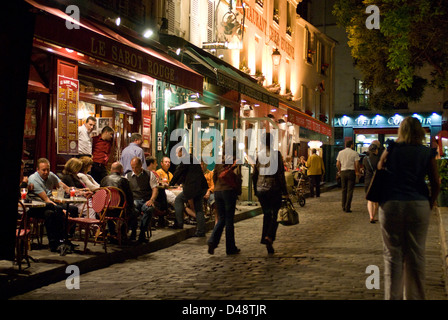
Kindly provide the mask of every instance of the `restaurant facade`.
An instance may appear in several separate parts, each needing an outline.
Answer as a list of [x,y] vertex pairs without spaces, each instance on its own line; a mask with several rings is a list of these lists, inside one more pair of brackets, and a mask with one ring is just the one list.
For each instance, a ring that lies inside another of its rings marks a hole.
[[[25,174],[31,174],[35,169],[35,161],[42,156],[48,158],[54,171],[61,171],[67,159],[78,154],[78,128],[89,115],[98,118],[94,134],[99,134],[104,126],[111,126],[115,131],[113,156],[110,161],[118,160],[122,149],[128,145],[131,133],[136,132],[142,133],[144,141],[142,146],[147,154],[151,154],[156,145],[152,124],[155,120],[157,105],[164,104],[164,88],[175,87],[183,97],[203,93],[203,77],[199,74],[162,51],[155,48],[132,42],[107,27],[92,20],[82,19],[75,21],[63,11],[30,0],[26,1],[35,8],[36,19],[29,79],[26,114],[23,158],[26,164]],[[67,23],[72,23],[72,28],[67,27]]]

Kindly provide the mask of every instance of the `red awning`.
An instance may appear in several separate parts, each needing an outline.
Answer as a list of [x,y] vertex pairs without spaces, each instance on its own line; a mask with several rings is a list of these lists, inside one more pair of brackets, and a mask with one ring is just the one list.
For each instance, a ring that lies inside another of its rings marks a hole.
[[[31,5],[49,14],[40,14],[36,15],[35,37],[62,47],[72,49],[92,57],[127,69],[135,72],[147,75],[153,78],[197,92],[203,93],[203,76],[166,54],[150,48],[141,46],[125,38],[108,28],[83,19],[79,22],[58,9],[39,4],[32,0],[25,0]],[[66,22],[72,25],[79,25],[79,29],[67,29]]]

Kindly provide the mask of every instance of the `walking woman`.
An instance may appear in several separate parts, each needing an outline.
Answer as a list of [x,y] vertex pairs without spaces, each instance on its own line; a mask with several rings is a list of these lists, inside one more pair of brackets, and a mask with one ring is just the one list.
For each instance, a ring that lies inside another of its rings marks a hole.
[[[363,161],[363,165],[365,169],[365,177],[364,181],[365,189],[366,193],[368,189],[373,175],[377,168],[378,162],[380,158],[379,153],[379,148],[376,144],[372,143],[369,147],[368,151],[368,155],[364,157]],[[377,221],[375,217],[378,211],[378,206],[379,206],[378,202],[374,202],[367,200],[367,205],[368,211],[370,218],[370,223],[374,223]]]
[[[427,232],[432,209],[440,189],[436,160],[435,161],[436,150],[424,146],[425,133],[418,119],[411,117],[407,117],[402,122],[398,131],[398,138],[396,143],[391,143],[383,153],[378,164],[379,170],[385,167],[391,172],[390,179],[384,201],[380,202],[379,218],[381,225],[383,244],[383,253],[385,265],[385,299],[424,299],[425,257],[425,248]],[[425,182],[426,174],[429,178],[431,191],[430,193]]]
[[[223,159],[222,164],[216,164],[214,169],[213,176],[215,200],[215,205],[217,209],[219,217],[217,222],[208,241],[208,253],[213,254],[220,241],[225,226],[226,231],[225,235],[226,241],[226,251],[227,255],[239,254],[240,249],[236,247],[234,229],[234,219],[237,199],[241,192],[241,186],[242,182],[240,165],[235,165],[235,157],[231,155],[226,155],[225,150],[230,150],[224,145]],[[227,178],[223,177],[221,174],[229,169],[229,174]],[[232,150],[236,150],[234,147]]]
[[263,149],[258,154],[253,175],[253,181],[254,191],[260,202],[264,216],[263,221],[261,243],[266,245],[268,253],[274,253],[273,243],[275,240],[278,226],[277,217],[278,212],[281,206],[282,199],[282,195],[288,197],[283,160],[280,152],[275,150],[271,150],[271,145],[273,142],[273,137],[269,132],[262,136]]

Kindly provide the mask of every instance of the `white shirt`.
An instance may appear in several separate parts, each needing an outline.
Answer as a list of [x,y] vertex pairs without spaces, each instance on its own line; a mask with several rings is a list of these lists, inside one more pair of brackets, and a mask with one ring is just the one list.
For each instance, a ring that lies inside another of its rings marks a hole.
[[86,127],[84,126],[86,125],[81,125],[83,126],[78,127],[78,154],[83,154],[92,155],[92,139],[89,132],[88,132]]
[[339,152],[336,160],[340,162],[341,164],[341,171],[350,170],[355,170],[355,162],[360,160],[359,154],[357,152],[350,148],[346,148],[344,149]]
[[90,190],[92,191],[98,188],[100,188],[100,184],[97,183],[90,175],[82,173],[78,173],[77,175],[80,179],[83,184]]

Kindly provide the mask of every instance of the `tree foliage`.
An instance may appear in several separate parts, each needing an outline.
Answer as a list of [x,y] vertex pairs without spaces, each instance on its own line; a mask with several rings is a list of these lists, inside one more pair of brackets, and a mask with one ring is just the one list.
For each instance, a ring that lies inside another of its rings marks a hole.
[[[419,101],[423,94],[425,87],[429,85],[441,89],[446,89],[448,85],[448,0],[336,0],[333,12],[338,20],[338,24],[345,28],[354,61],[364,75],[364,85],[371,90],[371,106],[378,109],[386,109],[399,107],[403,103]],[[366,13],[366,8],[370,5],[375,5],[379,8],[380,18],[380,29],[368,29],[365,22],[371,13]],[[432,73],[428,76],[422,77],[418,71],[422,66],[430,66]]]

